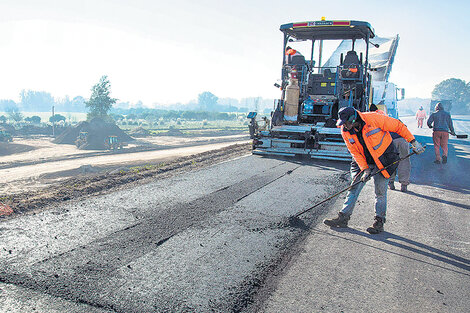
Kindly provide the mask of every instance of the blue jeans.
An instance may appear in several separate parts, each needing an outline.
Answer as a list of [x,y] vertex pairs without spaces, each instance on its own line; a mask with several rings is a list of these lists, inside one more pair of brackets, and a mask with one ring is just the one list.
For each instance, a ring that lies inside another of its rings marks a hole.
[[[386,214],[387,200],[386,196],[387,192],[387,188],[389,179],[384,177],[382,173],[379,173],[372,177],[374,181],[375,191],[375,215],[381,217],[385,222]],[[351,215],[355,206],[355,204],[361,191],[365,184],[366,183],[360,183],[355,186],[349,190],[347,195],[341,212],[346,215]],[[360,171],[356,171],[351,168],[351,174],[353,179]],[[370,165],[370,168],[373,174],[378,168],[374,165]]]

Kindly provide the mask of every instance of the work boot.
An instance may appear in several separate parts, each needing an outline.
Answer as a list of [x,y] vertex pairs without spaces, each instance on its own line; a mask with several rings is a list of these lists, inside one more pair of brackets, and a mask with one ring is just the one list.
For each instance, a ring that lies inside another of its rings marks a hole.
[[401,184],[401,191],[403,192],[407,192],[407,185],[403,184]]
[[447,163],[447,156],[443,156],[442,159],[442,163],[445,164]]
[[395,190],[396,189],[393,181],[390,181],[388,184],[388,185],[390,189],[391,190]]
[[325,219],[323,223],[331,227],[345,228],[348,226],[348,222],[350,218],[350,216],[345,214],[341,212],[338,212],[338,217],[330,219]]
[[371,227],[367,228],[367,232],[368,232],[371,234],[377,234],[383,231],[384,229],[384,222],[382,218],[378,216],[375,216],[375,221]]

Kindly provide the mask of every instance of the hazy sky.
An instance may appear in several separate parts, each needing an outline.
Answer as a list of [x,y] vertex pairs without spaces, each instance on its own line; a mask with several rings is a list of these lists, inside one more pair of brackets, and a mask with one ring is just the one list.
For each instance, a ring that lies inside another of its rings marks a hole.
[[91,88],[102,75],[108,75],[112,85],[112,96],[122,101],[136,102],[141,99],[146,106],[190,101],[203,91],[211,91],[219,97],[241,98],[255,96],[278,98],[280,93],[272,84],[279,79],[282,60],[282,34],[278,28],[283,23],[317,20],[324,16],[328,19],[369,21],[378,35],[386,37],[399,34],[401,38],[390,80],[406,89],[407,97],[429,97],[434,85],[444,79],[455,77],[470,81],[470,36],[469,1],[461,0],[436,1],[432,0],[358,1],[309,1],[241,0],[237,1],[211,0],[76,0],[0,0],[0,99],[17,99],[22,88],[50,92],[54,97],[77,96],[89,97]]

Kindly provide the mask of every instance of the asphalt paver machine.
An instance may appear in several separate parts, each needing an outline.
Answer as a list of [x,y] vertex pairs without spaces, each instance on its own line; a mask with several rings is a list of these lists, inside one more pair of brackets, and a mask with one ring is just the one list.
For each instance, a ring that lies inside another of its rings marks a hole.
[[[338,117],[338,110],[344,107],[353,107],[361,111],[367,111],[369,107],[369,100],[371,88],[371,80],[369,58],[369,52],[370,40],[375,37],[374,30],[369,23],[361,21],[332,21],[323,20],[280,25],[280,29],[284,36],[283,52],[282,82],[279,86],[281,90],[281,98],[276,101],[275,109],[272,113],[270,126],[265,130],[255,130],[252,135],[253,141],[253,153],[263,155],[280,155],[285,156],[306,155],[312,158],[350,161],[351,157],[341,137],[340,129],[336,127],[336,121]],[[321,66],[323,40],[337,40],[342,41],[349,40],[350,44],[349,51],[340,54],[337,66]],[[310,60],[298,52],[285,54],[290,48],[289,44],[300,41],[306,42],[310,49]],[[357,41],[363,41],[366,51],[357,52],[355,48]],[[318,62],[314,58],[314,49],[317,44],[319,49]]]

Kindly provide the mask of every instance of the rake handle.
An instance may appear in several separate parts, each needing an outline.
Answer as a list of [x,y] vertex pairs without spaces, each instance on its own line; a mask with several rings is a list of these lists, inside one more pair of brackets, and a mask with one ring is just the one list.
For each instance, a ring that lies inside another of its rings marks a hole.
[[[331,199],[344,192],[349,190],[360,183],[364,183],[360,180],[354,182],[351,185],[344,189],[325,199],[309,208],[293,216],[298,218],[298,217],[320,205]],[[397,163],[417,153],[413,151],[413,152],[404,157],[399,159],[383,168],[376,171],[369,176],[370,177],[374,176],[379,173]],[[362,173],[362,171],[355,177],[354,181],[358,178],[360,173]]]

